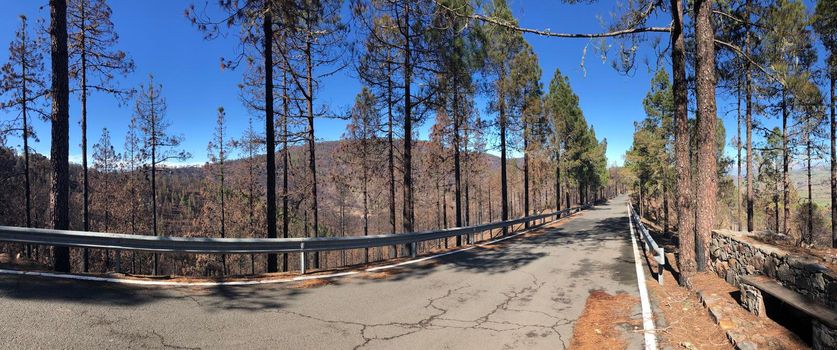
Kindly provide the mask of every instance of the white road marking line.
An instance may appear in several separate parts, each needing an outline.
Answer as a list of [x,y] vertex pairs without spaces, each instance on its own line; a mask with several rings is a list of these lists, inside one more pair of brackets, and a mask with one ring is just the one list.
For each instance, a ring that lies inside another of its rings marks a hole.
[[630,217],[630,210],[628,213],[629,225],[634,257],[640,297],[643,322],[645,346],[646,350],[657,350],[657,341],[655,332],[655,328],[646,285],[645,281],[644,270],[640,261],[640,256],[634,230],[632,221]]
[[[286,283],[318,279],[328,279],[358,274],[362,272],[373,272],[412,264],[462,252],[489,245],[516,237],[543,226],[538,225],[511,235],[468,247],[421,258],[405,261],[400,263],[359,270],[355,270],[330,274],[297,276],[292,278],[237,281],[203,282],[185,282],[163,281],[117,278],[48,272],[26,271],[6,269],[0,269],[0,274],[31,276],[86,281],[148,286],[195,287],[240,286]],[[577,215],[577,213],[551,222],[552,223]]]

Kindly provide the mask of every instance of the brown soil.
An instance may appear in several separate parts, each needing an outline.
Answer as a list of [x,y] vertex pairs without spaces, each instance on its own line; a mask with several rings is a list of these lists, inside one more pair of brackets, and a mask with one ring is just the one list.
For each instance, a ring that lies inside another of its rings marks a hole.
[[[688,343],[698,349],[732,349],[733,347],[726,333],[731,332],[744,335],[745,340],[754,341],[760,348],[777,349],[808,349],[807,345],[793,333],[770,319],[759,318],[745,310],[733,296],[737,295],[738,289],[711,272],[696,274],[690,278],[691,289],[680,287],[671,271],[680,273],[676,263],[676,255],[672,253],[677,251],[674,239],[662,238],[660,227],[646,221],[642,222],[651,230],[656,242],[665,248],[667,268],[664,272],[664,286],[661,286],[649,276],[647,285],[652,298],[657,304],[667,322],[668,326],[657,333],[661,344],[677,348],[685,348],[684,344]],[[704,295],[712,295],[718,297],[725,310],[730,310],[723,320],[715,320],[700,300],[698,292]],[[656,263],[651,255],[646,255],[646,263],[656,271]]]
[[728,349],[732,347],[721,328],[713,321],[695,294],[687,289],[680,287],[667,270],[664,274],[664,285],[660,285],[649,276],[646,281],[650,296],[658,308],[654,312],[661,312],[666,325],[657,331],[658,340],[661,348],[687,348],[689,343],[695,348],[703,350]]
[[627,344],[625,337],[628,329],[633,329],[634,324],[639,322],[631,319],[631,311],[639,302],[637,297],[622,293],[612,295],[600,290],[591,291],[582,314],[575,324],[570,349],[579,350],[620,349],[627,349]]

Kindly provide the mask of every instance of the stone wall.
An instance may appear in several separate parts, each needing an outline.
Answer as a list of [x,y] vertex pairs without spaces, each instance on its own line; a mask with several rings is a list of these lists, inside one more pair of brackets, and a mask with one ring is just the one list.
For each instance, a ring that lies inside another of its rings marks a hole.
[[718,275],[732,285],[739,286],[738,280],[740,275],[761,274],[772,278],[778,281],[786,287],[834,309],[837,308],[837,273],[825,267],[817,258],[789,252],[775,246],[760,242],[755,239],[752,233],[737,232],[726,230],[717,230],[712,233],[710,247],[711,269]]

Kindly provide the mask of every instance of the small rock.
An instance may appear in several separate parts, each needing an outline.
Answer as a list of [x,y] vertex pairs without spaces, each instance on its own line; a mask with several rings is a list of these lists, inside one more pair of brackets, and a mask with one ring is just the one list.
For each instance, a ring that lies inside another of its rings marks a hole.
[[757,350],[758,346],[754,343],[750,341],[743,341],[735,344],[736,349],[741,350]]
[[680,345],[684,348],[690,350],[697,350],[699,349],[692,344],[693,343],[687,342],[681,342]]

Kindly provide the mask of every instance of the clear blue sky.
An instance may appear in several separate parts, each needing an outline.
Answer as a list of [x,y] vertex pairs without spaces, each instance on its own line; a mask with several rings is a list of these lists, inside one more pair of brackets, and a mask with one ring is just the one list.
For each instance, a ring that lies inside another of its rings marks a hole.
[[[117,47],[127,52],[135,60],[136,72],[118,81],[121,86],[135,86],[146,80],[149,73],[154,73],[156,81],[163,84],[163,94],[167,98],[171,132],[185,136],[183,147],[194,155],[187,163],[203,163],[206,159],[206,144],[212,134],[217,106],[222,105],[227,111],[230,135],[238,135],[246,125],[246,112],[240,101],[238,86],[242,71],[221,71],[219,57],[228,56],[237,49],[235,36],[206,41],[182,14],[191,1],[148,0],[144,1],[112,1],[113,21],[121,39]],[[610,67],[610,57],[604,62],[594,47],[599,42],[583,39],[559,39],[525,35],[538,55],[543,71],[543,85],[547,87],[556,67],[569,77],[588,121],[595,127],[598,138],[608,138],[608,161],[622,164],[623,156],[631,142],[634,121],[643,119],[642,99],[647,91],[655,62],[649,41],[642,45],[636,69],[630,77],[622,75]],[[606,22],[613,5],[609,0],[594,4],[566,5],[559,1],[535,1],[511,0],[511,7],[522,26],[549,29],[556,32],[595,32],[603,30],[599,17]],[[132,112],[132,103],[120,106],[113,97],[94,93],[89,99],[89,139],[91,145],[97,141],[103,127],[110,129],[114,144],[121,148],[126,128]],[[322,82],[316,104],[329,106],[334,111],[346,110],[361,86],[351,71],[344,71]],[[6,48],[19,24],[18,15],[25,14],[31,19],[48,17],[46,1],[18,1],[4,1],[4,10],[0,17],[0,47]],[[80,161],[80,102],[74,95],[71,99],[71,161]],[[317,140],[335,140],[344,132],[344,122],[335,120],[317,120],[316,125]],[[33,146],[38,153],[49,154],[49,123],[38,121],[33,124],[41,140]],[[669,44],[665,34],[650,34],[648,39],[660,38],[662,48]],[[734,115],[730,115],[727,130],[734,132]],[[7,62],[8,52],[3,49],[0,53],[0,62]],[[421,139],[426,136],[429,122],[420,128]],[[581,65],[584,47],[588,45],[584,69]],[[10,145],[20,145],[19,139],[10,139]],[[0,111],[0,119],[9,117]],[[664,25],[666,19],[655,19]]]

